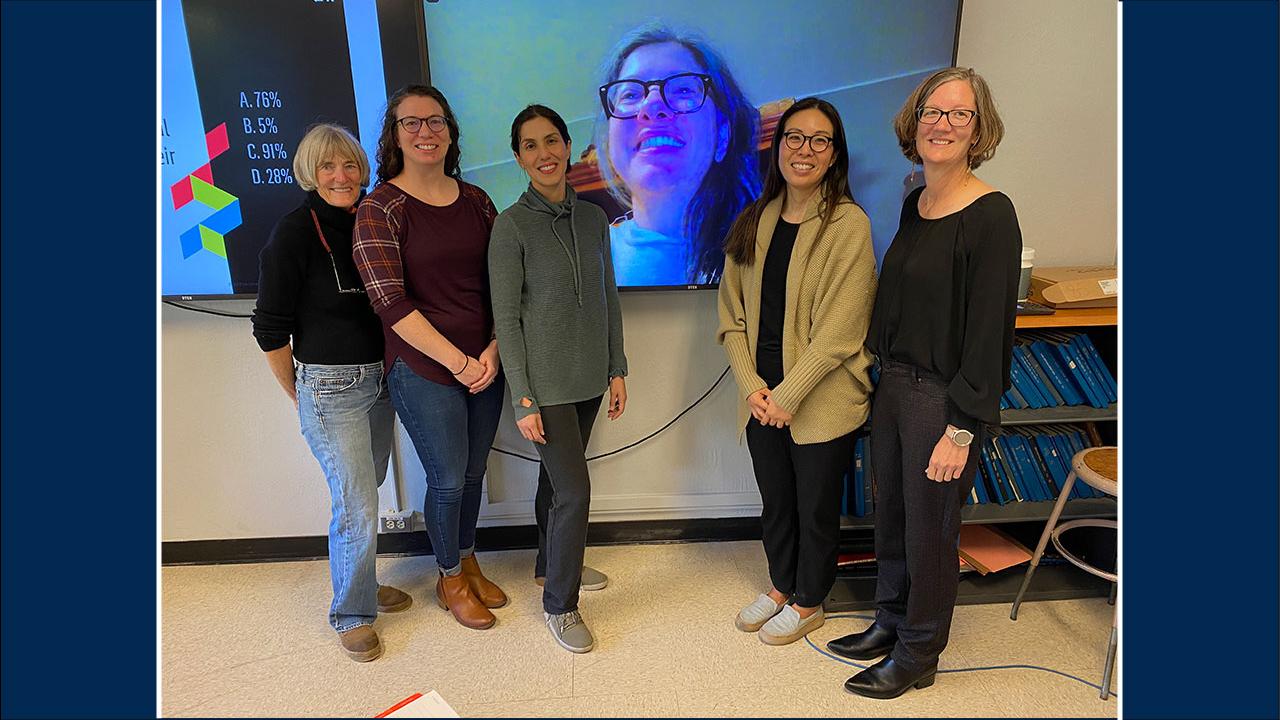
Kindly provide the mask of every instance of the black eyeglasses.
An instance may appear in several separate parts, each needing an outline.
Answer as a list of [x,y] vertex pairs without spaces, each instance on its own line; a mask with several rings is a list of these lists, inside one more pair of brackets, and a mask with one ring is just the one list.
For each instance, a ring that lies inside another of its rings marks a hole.
[[805,135],[797,131],[788,131],[783,135],[783,139],[786,146],[793,150],[800,150],[807,140],[812,151],[816,154],[824,153],[834,142],[832,138],[824,135]]
[[937,124],[945,116],[952,127],[964,127],[969,125],[978,114],[975,110],[963,109],[956,109],[945,111],[929,106],[923,106],[917,112],[919,121],[926,124]]
[[367,294],[364,288],[347,289],[343,287],[338,272],[333,252],[322,232],[316,212],[313,208],[310,212],[320,240],[329,257],[333,271],[339,294]]
[[652,87],[658,87],[664,103],[669,109],[678,114],[694,113],[703,106],[711,89],[712,77],[706,74],[689,72],[676,74],[660,80],[621,79],[599,87],[600,101],[608,116],[617,119],[629,119],[638,116]]
[[437,115],[424,118],[412,116],[406,116],[395,121],[406,131],[411,134],[418,133],[424,122],[431,131],[439,133],[444,131],[447,126],[446,118],[442,116]]

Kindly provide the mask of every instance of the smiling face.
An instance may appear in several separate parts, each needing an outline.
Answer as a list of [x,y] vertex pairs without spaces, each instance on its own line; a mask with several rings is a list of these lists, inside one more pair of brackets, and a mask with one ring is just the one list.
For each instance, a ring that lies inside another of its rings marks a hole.
[[555,196],[563,193],[564,180],[571,154],[571,144],[564,141],[559,131],[551,121],[544,117],[536,116],[522,124],[519,131],[518,151],[515,155],[518,164],[529,176],[534,187],[545,196]]
[[[658,86],[652,86],[641,104],[638,115],[628,119],[609,118],[609,160],[618,175],[628,187],[635,202],[642,203],[656,196],[667,196],[687,202],[697,189],[713,162],[723,157],[728,145],[728,125],[721,119],[711,96],[695,113],[677,114],[666,105]],[[630,53],[620,68],[619,79],[661,80],[679,73],[705,73],[690,49],[678,43],[668,42],[641,46]]]
[[[797,149],[791,149],[784,140],[780,146],[778,155],[779,169],[787,185],[796,190],[811,190],[821,183],[837,152],[834,142],[821,153],[815,153],[808,140]],[[795,132],[807,136],[820,135],[829,139],[834,137],[834,127],[830,119],[821,111],[815,108],[808,108],[788,117],[783,134]]]
[[317,192],[324,201],[333,206],[344,209],[352,208],[358,198],[361,188],[361,169],[358,163],[353,159],[337,155],[333,155],[319,162],[315,174]]
[[[924,164],[939,166],[960,163],[968,166],[969,151],[976,139],[979,119],[975,118],[969,125],[962,127],[952,127],[949,117],[944,116],[935,124],[918,123],[916,134],[916,150]],[[969,83],[963,80],[952,80],[938,86],[924,101],[923,105],[945,111],[959,109],[976,110],[975,95]]]
[[[409,133],[397,122],[396,129],[397,144],[403,153],[405,166],[443,166],[448,149],[452,141],[448,127],[437,132],[431,129],[427,122],[423,122],[417,133]],[[445,115],[443,108],[434,98],[423,96],[411,95],[404,98],[396,109],[397,121],[406,117],[428,118]]]

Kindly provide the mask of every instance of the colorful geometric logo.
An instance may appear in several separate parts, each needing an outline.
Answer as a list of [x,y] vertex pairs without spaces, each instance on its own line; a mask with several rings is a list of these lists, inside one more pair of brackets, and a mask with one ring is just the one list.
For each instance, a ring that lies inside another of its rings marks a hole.
[[170,188],[174,209],[180,209],[194,200],[213,210],[212,214],[179,236],[184,260],[188,258],[203,249],[226,259],[225,234],[243,223],[238,198],[215,186],[210,161],[229,149],[226,125],[224,122],[206,134],[206,144],[209,161],[175,183]]

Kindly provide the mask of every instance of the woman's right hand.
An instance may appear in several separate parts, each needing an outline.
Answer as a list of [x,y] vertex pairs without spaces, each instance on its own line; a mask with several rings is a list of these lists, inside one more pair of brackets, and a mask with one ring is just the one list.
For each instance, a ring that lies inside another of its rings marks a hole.
[[753,418],[763,423],[771,394],[768,388],[763,388],[748,396],[747,401]]
[[541,413],[534,413],[516,421],[517,426],[522,436],[526,439],[539,444],[546,444],[541,416]]
[[459,373],[453,374],[456,380],[469,388],[484,376],[486,368],[478,359],[464,355],[465,359],[464,366]]

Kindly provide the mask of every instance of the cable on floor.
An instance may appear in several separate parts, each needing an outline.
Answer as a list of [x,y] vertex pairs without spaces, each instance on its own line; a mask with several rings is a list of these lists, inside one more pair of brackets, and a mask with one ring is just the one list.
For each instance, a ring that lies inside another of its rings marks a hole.
[[[1079,677],[1054,669],[1040,666],[1023,664],[982,666],[966,668],[939,669],[937,674],[1020,669],[1038,670],[1058,675],[1075,681],[1101,692],[1101,686]],[[828,658],[847,665],[861,669],[865,669],[869,666],[838,656],[819,647],[806,635],[805,640],[811,648]],[[856,619],[874,621],[874,616],[838,613],[826,616],[826,619]],[[1113,691],[1108,694],[1114,698],[1118,698],[1117,694]]]

